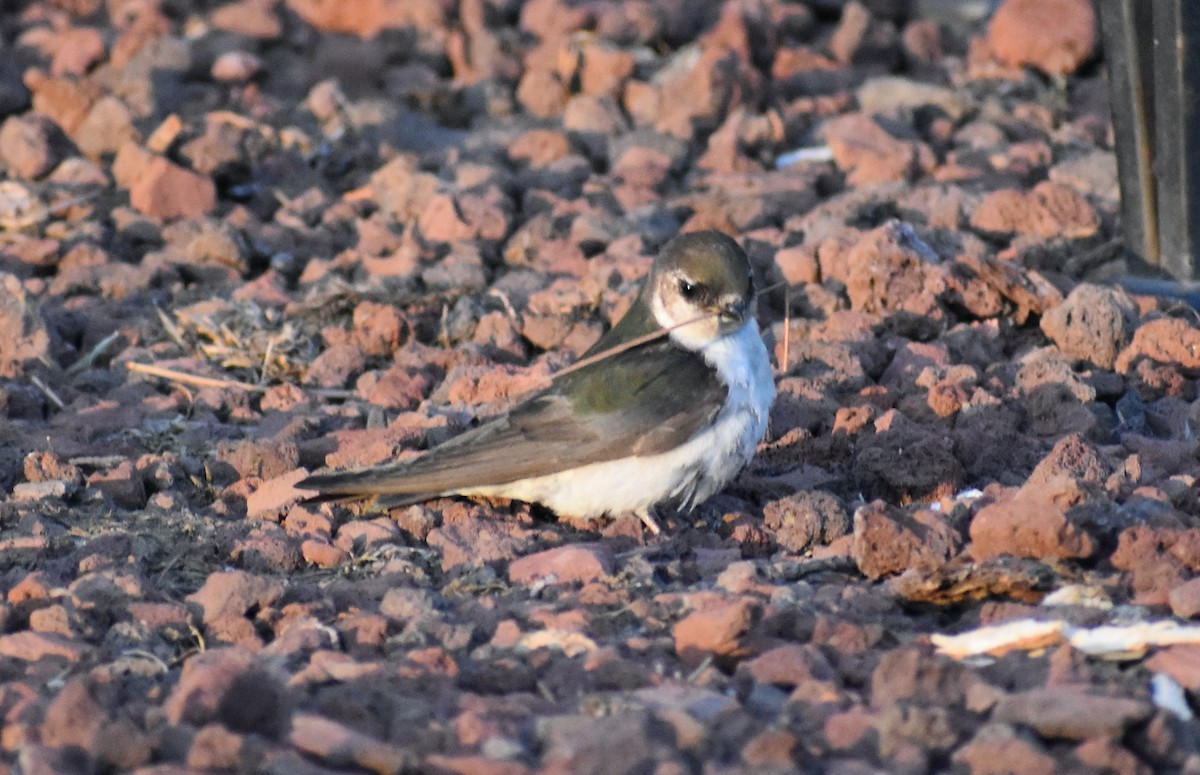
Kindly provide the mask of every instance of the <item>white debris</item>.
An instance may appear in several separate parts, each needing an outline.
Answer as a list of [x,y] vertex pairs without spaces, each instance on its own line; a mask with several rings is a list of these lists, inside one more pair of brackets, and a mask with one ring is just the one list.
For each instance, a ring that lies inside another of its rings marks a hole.
[[829,146],[815,146],[784,153],[777,157],[775,164],[777,169],[783,169],[789,166],[800,163],[827,162],[833,161],[833,152]]
[[1107,625],[1089,628],[1072,626],[1062,621],[1042,621],[1031,619],[1020,619],[993,626],[988,626],[955,635],[932,634],[931,641],[940,652],[959,659],[987,656],[998,656],[1013,650],[1032,651],[1065,642],[1089,656],[1106,659],[1137,659],[1153,647],[1181,644],[1200,644],[1200,625],[1182,626],[1173,621],[1139,622],[1126,625]]
[[1170,712],[1182,721],[1190,721],[1194,718],[1194,714],[1187,700],[1186,693],[1180,683],[1170,676],[1164,673],[1155,673],[1150,680],[1151,698],[1155,706]]

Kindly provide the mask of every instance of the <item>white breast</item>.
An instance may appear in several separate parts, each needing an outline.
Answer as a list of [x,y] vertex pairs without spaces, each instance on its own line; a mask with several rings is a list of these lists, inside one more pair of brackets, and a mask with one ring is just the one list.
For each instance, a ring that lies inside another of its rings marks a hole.
[[545,504],[559,514],[585,518],[643,509],[669,499],[688,510],[723,488],[749,462],[766,430],[769,410],[776,393],[768,356],[756,323],[752,320],[735,333],[714,341],[700,351],[728,388],[728,399],[712,425],[678,448],[656,455],[624,458],[583,466],[572,470],[506,484],[458,491],[464,495],[498,496]]

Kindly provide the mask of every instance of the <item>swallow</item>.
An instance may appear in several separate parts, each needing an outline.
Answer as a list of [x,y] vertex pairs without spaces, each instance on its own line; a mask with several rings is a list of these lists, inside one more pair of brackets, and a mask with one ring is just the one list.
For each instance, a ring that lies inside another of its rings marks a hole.
[[650,510],[662,504],[689,511],[727,485],[751,459],[765,433],[775,390],[769,359],[755,317],[755,289],[750,262],[737,243],[719,231],[682,234],[668,242],[657,257],[628,312],[573,365],[556,375],[551,384],[502,415],[492,418],[413,459],[358,469],[314,474],[296,485],[298,489],[315,491],[321,499],[374,496],[378,506],[389,508],[447,496],[502,498],[542,504],[560,515],[587,519],[634,512],[654,534],[659,530]]

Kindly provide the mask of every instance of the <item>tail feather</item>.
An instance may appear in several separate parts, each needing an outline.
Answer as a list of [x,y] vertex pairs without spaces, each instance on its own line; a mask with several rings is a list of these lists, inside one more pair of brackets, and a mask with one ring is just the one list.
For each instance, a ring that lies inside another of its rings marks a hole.
[[376,494],[416,494],[421,488],[413,488],[404,473],[404,467],[395,464],[371,468],[354,469],[313,474],[303,480],[296,485],[298,489],[315,490],[323,497],[338,497],[361,496]]

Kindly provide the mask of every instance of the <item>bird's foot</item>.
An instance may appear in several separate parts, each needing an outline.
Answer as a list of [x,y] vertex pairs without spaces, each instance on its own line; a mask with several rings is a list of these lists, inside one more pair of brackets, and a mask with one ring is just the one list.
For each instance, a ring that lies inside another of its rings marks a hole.
[[652,508],[646,507],[634,511],[635,514],[646,528],[652,535],[657,536],[661,534],[661,529],[656,520],[653,514]]

